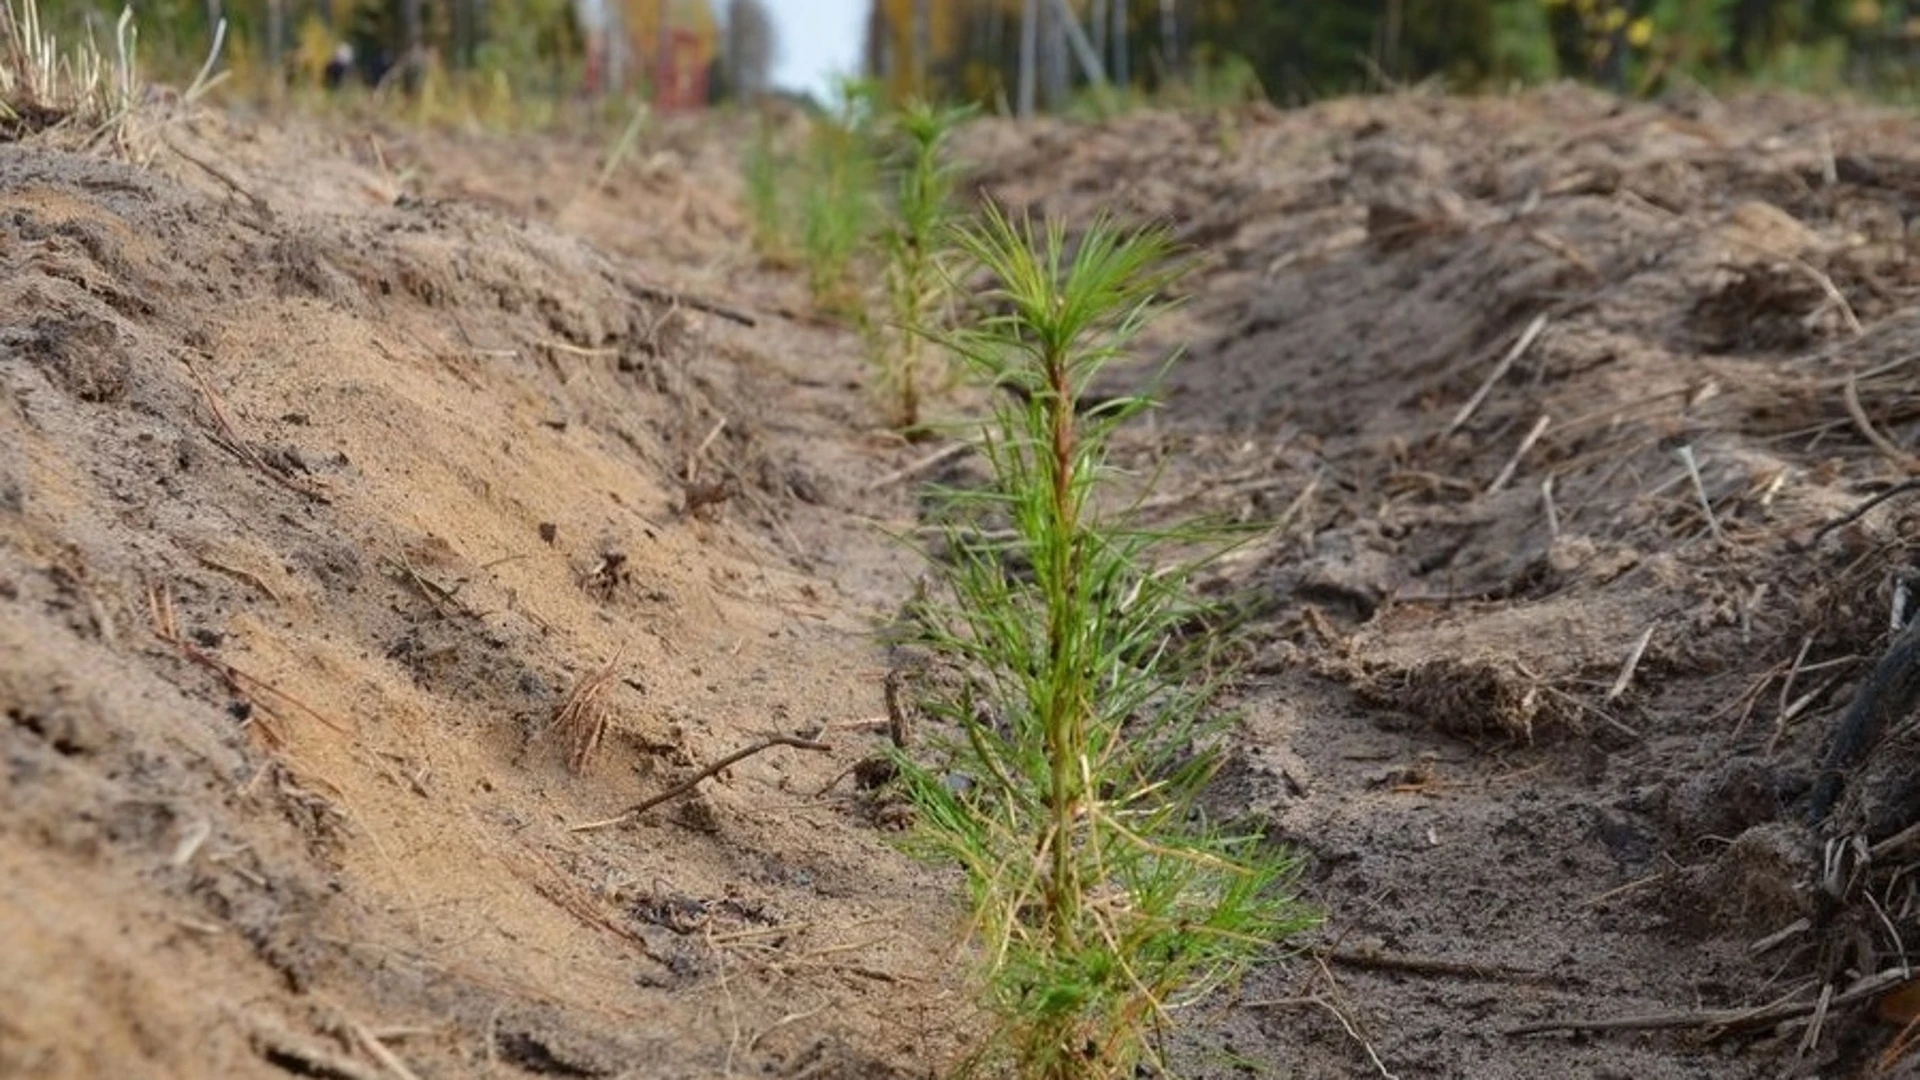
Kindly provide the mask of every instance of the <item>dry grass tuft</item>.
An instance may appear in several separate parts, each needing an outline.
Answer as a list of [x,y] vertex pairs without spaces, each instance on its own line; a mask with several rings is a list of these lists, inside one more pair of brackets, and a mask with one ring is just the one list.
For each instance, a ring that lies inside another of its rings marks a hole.
[[550,729],[566,748],[569,768],[576,774],[584,772],[601,746],[610,721],[610,712],[602,698],[606,689],[614,680],[622,656],[617,654],[606,666],[580,680],[557,709]]
[[0,15],[0,141],[18,141],[26,137],[53,132],[78,134],[82,146],[119,145],[125,123],[139,100],[141,89],[135,66],[136,33],[131,6],[125,9],[116,24],[112,56],[105,55],[93,40],[65,46],[42,24],[37,0],[9,0]]

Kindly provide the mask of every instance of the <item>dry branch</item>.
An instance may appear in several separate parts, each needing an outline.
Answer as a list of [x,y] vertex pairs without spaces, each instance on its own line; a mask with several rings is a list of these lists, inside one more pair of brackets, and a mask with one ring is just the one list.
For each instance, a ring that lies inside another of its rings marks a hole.
[[749,328],[757,327],[757,318],[745,312],[716,302],[682,294],[632,281],[627,281],[628,290],[641,298],[664,305],[680,305],[725,319]]
[[1490,496],[1501,490],[1511,479],[1517,470],[1521,461],[1542,435],[1552,421],[1548,414],[1543,413],[1523,438],[1510,458],[1486,489],[1485,494]]
[[1546,983],[1563,981],[1560,977],[1548,972],[1502,964],[1477,963],[1393,953],[1370,949],[1330,949],[1321,954],[1328,960],[1341,965],[1371,970],[1393,971],[1414,974],[1492,981],[1528,983]]
[[1716,1032],[1765,1027],[1778,1022],[1811,1015],[1820,1010],[1850,1004],[1873,996],[1887,988],[1912,976],[1906,969],[1896,968],[1883,971],[1859,981],[1846,991],[1828,996],[1825,992],[1812,1000],[1779,1003],[1752,1009],[1700,1010],[1659,1013],[1612,1018],[1582,1020],[1576,1019],[1541,1022],[1504,1029],[1502,1033],[1511,1037],[1560,1031],[1569,1032],[1628,1031],[1692,1028]]
[[954,458],[973,448],[974,443],[962,441],[953,443],[870,482],[863,488],[863,492],[872,492],[911,478]]
[[1920,489],[1920,479],[1908,479],[1876,494],[1844,514],[1823,524],[1800,546],[1801,550],[1811,550],[1827,533],[1856,521],[1877,506],[1895,496]]
[[309,499],[324,504],[328,501],[317,487],[307,483],[297,482],[285,473],[268,465],[250,446],[241,439],[228,418],[219,398],[191,359],[182,354],[181,360],[193,378],[219,429],[219,434],[209,435],[214,442],[242,461],[253,466],[273,481]]
[[1676,450],[1687,472],[1709,528],[1709,532],[1717,543],[1724,543],[1726,538],[1719,524],[1699,469],[1697,457],[1691,445],[1682,443]]
[[1920,460],[1900,448],[1875,428],[1865,411],[1859,397],[1857,379],[1850,377],[1843,388],[1844,403],[1849,416],[1863,436],[1874,448],[1891,462],[1907,473],[1920,472]]
[[1655,626],[1650,624],[1645,629],[1630,651],[1616,679],[1604,696],[1603,702],[1610,703],[1616,700],[1627,690],[1638,666],[1655,632]]
[[1444,439],[1460,429],[1482,404],[1495,386],[1526,351],[1548,324],[1549,316],[1542,312],[1533,319],[1475,392],[1456,414],[1441,434]]
[[242,196],[265,223],[271,224],[276,220],[271,207],[263,198],[246,187],[230,174],[210,162],[187,151],[163,135],[161,142],[183,159],[210,175],[236,194]]
[[783,735],[769,737],[735,752],[704,768],[687,780],[659,794],[634,805],[615,817],[571,826],[570,831],[579,832],[593,830],[622,824],[657,806],[692,792],[700,783],[742,760],[777,746],[786,746],[815,751],[831,751],[830,745],[812,740]]

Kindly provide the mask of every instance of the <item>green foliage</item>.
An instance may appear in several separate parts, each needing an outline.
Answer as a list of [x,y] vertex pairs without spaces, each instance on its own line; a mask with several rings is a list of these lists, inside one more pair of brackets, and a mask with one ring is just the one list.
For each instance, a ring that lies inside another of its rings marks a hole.
[[893,119],[896,147],[893,152],[894,197],[883,237],[886,262],[887,332],[871,334],[870,346],[896,428],[911,433],[918,429],[926,373],[929,330],[944,330],[950,293],[948,234],[956,169],[943,158],[945,145],[956,125],[972,113],[970,109],[940,109],[918,100],[907,104]]
[[1180,78],[1163,84],[1158,95],[1161,102],[1172,107],[1207,109],[1225,108],[1267,99],[1267,94],[1252,63],[1242,54],[1205,49]]
[[816,303],[828,311],[854,318],[863,317],[864,298],[848,275],[863,244],[873,236],[878,171],[873,132],[879,94],[872,84],[848,79],[840,84],[835,110],[813,119],[803,162],[798,212],[800,249],[807,265],[810,288]]
[[[1653,93],[1675,76],[1705,82],[1753,78],[1805,86],[1911,92],[1920,46],[1911,3],[1888,0],[1360,0],[1312,3],[1265,0],[1210,0],[1175,4],[1106,5],[1124,18],[1090,25],[1091,4],[1073,3],[1108,74],[1126,71],[1119,86],[1097,90],[1070,53],[1065,60],[1081,82],[1058,107],[1097,116],[1147,101],[1185,105],[1195,96],[1217,101],[1250,85],[1288,103],[1440,79],[1455,91],[1558,78],[1587,79],[1633,93]],[[920,67],[901,57],[906,3],[875,0],[875,22],[887,35],[875,62],[890,67],[897,86],[925,74],[934,94],[999,104],[1012,95],[1020,77],[1023,5],[930,0],[935,31],[930,62]],[[1043,71],[1065,46],[1044,32],[1037,37]],[[1237,85],[1207,87],[1208,80],[1230,74]],[[1247,78],[1228,57],[1244,61]]]
[[574,84],[581,74],[584,40],[572,20],[570,0],[518,0],[514,3],[488,5],[485,37],[474,48],[471,68],[488,80],[505,80],[513,97],[520,98],[531,94],[558,95]]
[[748,208],[753,221],[755,245],[764,260],[781,266],[796,252],[804,263],[814,304],[869,331],[867,290],[861,288],[855,270],[868,246],[880,236],[883,168],[881,99],[876,83],[845,78],[836,85],[832,107],[808,116],[806,133],[799,146],[785,145],[764,115],[741,160]]
[[1505,3],[1497,6],[1493,12],[1492,73],[1499,80],[1533,83],[1547,80],[1557,74],[1557,59],[1553,46],[1546,6],[1536,3]]
[[[972,110],[913,102],[891,113],[882,112],[874,83],[843,82],[832,110],[811,116],[797,153],[782,146],[771,123],[764,115],[742,157],[743,180],[755,247],[766,262],[783,266],[798,252],[817,306],[849,320],[861,331],[892,426],[912,437],[919,435],[922,406],[936,370],[926,334],[944,327],[950,303],[948,232],[957,170],[944,157],[951,132]],[[880,289],[861,288],[860,281],[877,276]]]
[[[1314,921],[1291,895],[1292,858],[1208,823],[1196,797],[1216,768],[1222,719],[1208,709],[1220,679],[1215,633],[1188,636],[1219,613],[1192,597],[1191,578],[1207,557],[1169,562],[1172,549],[1218,551],[1206,531],[1143,529],[1130,510],[1109,511],[1098,498],[1112,478],[1106,448],[1118,427],[1152,405],[1148,397],[1127,397],[1082,410],[1085,388],[1143,328],[1178,273],[1165,231],[1126,232],[1097,221],[1072,248],[1057,222],[1038,231],[988,208],[979,224],[955,232],[957,247],[997,281],[972,324],[945,337],[967,365],[1007,393],[980,439],[993,481],[983,490],[944,490],[946,562],[935,564],[944,589],[921,604],[921,641],[968,675],[966,691],[930,706],[964,735],[941,746],[946,761],[897,757],[904,783],[921,814],[917,849],[962,866],[985,956],[985,998],[998,1024],[971,1064],[985,1069],[1010,1061],[1020,1076],[1043,1080],[1126,1077],[1155,1054],[1152,1036],[1175,1010],[1237,974],[1262,952]],[[1012,538],[997,542],[987,527],[1004,521]]]
[[782,175],[787,163],[779,151],[771,123],[762,115],[743,156],[743,174],[746,190],[747,207],[752,221],[754,246],[768,262],[778,265],[785,262],[788,252],[787,225],[783,195]]

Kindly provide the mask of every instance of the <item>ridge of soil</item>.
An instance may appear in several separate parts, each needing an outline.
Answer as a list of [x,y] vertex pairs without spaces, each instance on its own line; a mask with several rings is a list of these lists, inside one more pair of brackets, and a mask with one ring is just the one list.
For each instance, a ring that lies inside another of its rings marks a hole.
[[[954,878],[894,850],[889,809],[850,775],[886,733],[886,658],[871,634],[913,589],[917,567],[884,533],[914,524],[913,488],[897,474],[930,451],[878,433],[853,334],[808,318],[796,278],[756,264],[737,199],[737,131],[667,122],[603,183],[597,147],[559,137],[458,136],[229,113],[173,123],[148,169],[18,143],[0,158],[0,970],[0,1076],[386,1076],[706,1076],[923,1077],[954,1058],[970,1032]],[[1906,228],[1920,191],[1913,120],[1894,112],[1768,96],[1632,104],[1564,86],[1507,98],[1396,97],[1075,124],[978,122],[960,134],[977,190],[1037,212],[1169,222],[1200,255],[1187,304],[1154,333],[1189,352],[1122,456],[1165,479],[1150,507],[1275,523],[1217,573],[1259,600],[1236,741],[1213,806],[1308,855],[1304,892],[1328,911],[1326,933],[1181,1020],[1183,1076],[1700,1077],[1866,1074],[1911,1016],[1883,1000],[1837,1007],[1804,1052],[1805,1026],[1510,1035],[1520,1025],[1754,1006],[1887,969],[1915,909],[1901,859],[1884,857],[1836,900],[1815,888],[1824,838],[1883,840],[1914,820],[1915,738],[1904,721],[1876,741],[1829,824],[1807,826],[1807,800],[1833,728],[1887,642],[1887,582],[1912,560],[1913,504],[1896,500],[1808,547],[1815,528],[1914,468],[1919,285]],[[634,822],[580,831],[771,735],[826,743],[768,748]]]
[[1282,525],[1233,569],[1267,604],[1256,677],[1240,690],[1246,733],[1221,799],[1314,856],[1310,893],[1326,905],[1332,957],[1272,965],[1243,987],[1245,1006],[1222,1021],[1232,1056],[1284,1075],[1766,1077],[1862,1071],[1898,1034],[1908,1008],[1842,1010],[1803,1053],[1804,1021],[1718,1039],[1705,1021],[1628,1034],[1509,1036],[1525,1024],[1749,1008],[1898,967],[1905,944],[1869,911],[1911,912],[1902,858],[1862,873],[1838,915],[1815,887],[1826,837],[1884,839],[1915,819],[1912,724],[1891,732],[1853,782],[1854,803],[1818,834],[1805,825],[1809,790],[1835,724],[1886,642],[1887,586],[1913,560],[1913,506],[1897,500],[1806,551],[1814,529],[1913,468],[1919,284],[1905,222],[1916,191],[1908,115],[1768,96],[1629,104],[1575,87],[1471,101],[1417,95],[1197,116],[1149,115],[1097,128],[980,126],[968,134],[991,196],[1080,221],[1097,212],[1169,223],[1201,253],[1188,311],[1168,338],[1191,356],[1173,370],[1143,458],[1169,463],[1181,508]]
[[[0,569],[5,751],[0,1075],[325,1075],[377,1073],[367,1032],[422,1075],[882,1076],[946,1043],[933,1012],[952,914],[940,876],[892,852],[844,775],[876,739],[881,667],[868,635],[914,569],[863,517],[889,505],[860,491],[905,452],[853,422],[855,370],[840,336],[769,315],[747,328],[676,301],[713,285],[679,267],[743,261],[733,209],[666,161],[627,188],[591,192],[592,150],[557,146],[566,202],[559,222],[517,219],[464,199],[396,192],[380,166],[341,157],[324,130],[211,116],[168,137],[245,188],[243,198],[168,154],[153,171],[26,147],[0,158],[9,361],[0,368]],[[771,749],[627,827],[571,832],[771,734],[822,740],[831,752]],[[579,777],[554,721],[570,694],[591,685],[605,740]],[[490,145],[382,149],[487,178]]]

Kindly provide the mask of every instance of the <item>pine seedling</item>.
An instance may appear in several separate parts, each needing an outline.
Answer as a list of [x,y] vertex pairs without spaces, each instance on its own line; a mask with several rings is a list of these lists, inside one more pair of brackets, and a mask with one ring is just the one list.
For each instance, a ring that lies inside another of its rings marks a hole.
[[876,188],[871,132],[875,89],[867,83],[846,80],[840,88],[841,101],[835,115],[816,119],[810,132],[805,182],[800,201],[801,246],[808,265],[810,289],[816,303],[833,312],[856,316],[862,313],[862,298],[850,280],[850,271],[861,246],[871,238]]
[[1223,551],[1224,537],[1201,529],[1146,529],[1130,507],[1110,511],[1108,443],[1119,426],[1153,404],[1147,395],[1083,404],[1089,384],[1144,328],[1177,275],[1167,232],[1094,224],[1072,249],[1060,224],[1037,229],[988,207],[979,223],[951,233],[959,250],[997,281],[971,323],[944,337],[966,365],[1005,391],[979,440],[991,478],[984,488],[936,491],[948,512],[936,589],[919,605],[921,643],[968,676],[956,699],[927,703],[959,733],[924,760],[896,755],[904,785],[920,814],[914,842],[923,854],[956,861],[964,872],[983,956],[985,1005],[996,1020],[993,1036],[967,1063],[968,1070],[1009,1065],[1027,1080],[1112,1080],[1158,1058],[1156,1035],[1174,1013],[1243,970],[1266,950],[1315,921],[1291,892],[1296,863],[1290,855],[1208,822],[1197,797],[1217,767],[1225,719],[1208,707],[1225,674],[1206,665],[1213,652],[1187,633],[1207,612],[1190,585],[1208,556],[1176,558],[1174,552]]
[[956,170],[942,159],[945,145],[956,125],[972,112],[968,109],[940,109],[918,100],[905,106],[894,121],[900,144],[895,170],[896,187],[892,216],[883,233],[886,257],[886,288],[890,325],[869,343],[894,428],[910,433],[918,431],[931,335],[945,330],[951,293],[947,263],[951,261],[948,230],[953,218],[952,201]]
[[763,117],[758,120],[754,136],[744,155],[743,166],[747,203],[753,226],[753,242],[761,257],[773,266],[785,265],[789,252],[781,173],[792,164],[783,159],[777,147],[771,124]]

